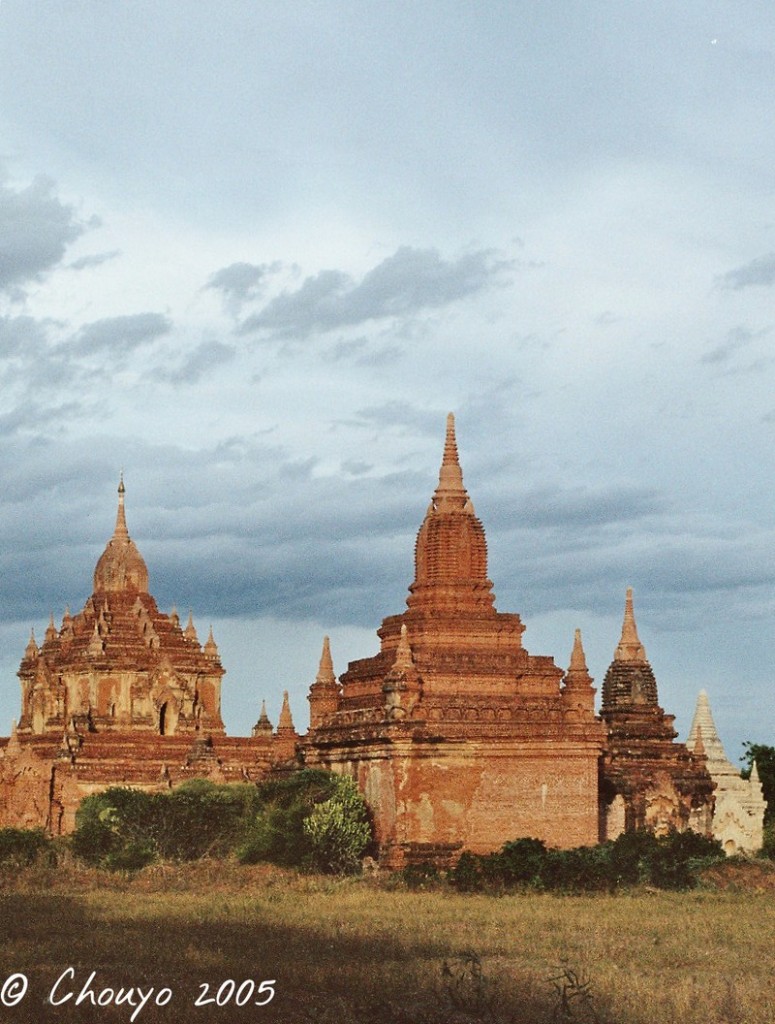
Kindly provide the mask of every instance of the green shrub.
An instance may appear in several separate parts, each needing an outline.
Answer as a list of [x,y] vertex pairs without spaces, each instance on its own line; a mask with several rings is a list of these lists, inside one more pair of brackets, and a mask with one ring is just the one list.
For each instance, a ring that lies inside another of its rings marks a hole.
[[398,874],[401,881],[410,889],[419,890],[429,888],[434,888],[442,883],[443,879],[441,871],[432,863],[407,864]]
[[251,785],[218,785],[207,780],[197,779],[186,783],[166,794],[158,794],[154,799],[151,837],[161,858],[185,861],[198,859],[204,856],[224,856],[231,852],[247,832],[248,820],[259,804],[257,788]]
[[485,886],[482,870],[482,857],[465,850],[458,860],[456,865],[449,873],[448,878],[451,884],[461,892],[473,892],[482,890]]
[[81,803],[76,814],[76,828],[71,838],[71,847],[76,856],[92,865],[118,869],[128,849],[139,844],[148,844],[152,835],[152,795],[141,791],[123,787],[112,787],[104,791],[87,797]]
[[724,856],[721,843],[688,830],[680,833],[674,831],[663,837],[644,831],[623,834],[616,839],[596,846],[547,851],[543,843],[534,839],[520,839],[508,843],[497,853],[482,856],[465,852],[449,875],[449,882],[461,891],[491,891],[521,885],[540,889],[576,892],[610,890],[645,883],[664,889],[680,889],[693,887],[702,868]]
[[266,780],[257,787],[257,808],[248,823],[236,852],[241,864],[267,861],[283,866],[308,868],[312,866],[312,850],[310,842],[304,831],[304,821],[312,812],[316,804],[323,802],[333,795],[338,777],[330,772],[317,769],[304,769],[283,778]]
[[354,781],[349,776],[337,776],[332,796],[326,800],[316,804],[309,815],[304,818],[302,824],[303,832],[310,845],[312,866],[318,870],[329,873],[346,874],[359,871],[361,858],[372,837],[372,832],[367,806]]
[[258,804],[257,789],[249,785],[217,785],[206,780],[193,780],[172,791],[153,794],[129,788],[115,787],[86,798],[76,814],[76,828],[71,841],[73,852],[89,863],[115,870],[136,870],[159,857],[176,860],[194,860],[206,855],[225,855],[231,851],[246,832],[251,813]]
[[770,859],[775,860],[775,823],[765,823],[763,831],[763,843],[761,851],[761,855]]
[[18,829],[10,828],[0,828],[0,867],[5,866],[19,868],[31,865],[43,859],[54,861],[55,855],[52,842],[42,829]]
[[546,866],[547,856],[546,844],[541,840],[530,838],[522,838],[517,840],[505,843],[499,855],[499,864],[505,884],[521,883],[536,884],[542,877]]
[[614,887],[611,878],[610,849],[607,844],[594,847],[579,847],[567,850],[553,850],[548,853],[541,878],[544,887],[548,889],[576,892],[606,890]]
[[151,793],[124,787],[114,787],[84,799],[78,811],[70,848],[84,861],[113,870],[136,870],[158,858],[188,862],[206,856],[223,857],[234,853],[243,864],[266,860],[285,866],[314,867],[329,871],[353,871],[372,836],[366,805],[352,781],[326,771],[308,769],[258,785],[218,785],[205,779],[192,780],[169,792]]

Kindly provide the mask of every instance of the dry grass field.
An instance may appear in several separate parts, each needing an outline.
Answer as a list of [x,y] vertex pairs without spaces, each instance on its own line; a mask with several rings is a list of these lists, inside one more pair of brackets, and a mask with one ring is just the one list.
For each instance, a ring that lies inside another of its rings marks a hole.
[[[408,891],[386,879],[326,880],[263,867],[245,868],[214,862],[181,867],[154,867],[129,878],[67,868],[35,869],[0,881],[0,982],[3,1003],[13,1002],[13,984],[4,984],[14,972],[27,976],[28,992],[16,1005],[0,1005],[2,1024],[64,1022],[112,1024],[130,1020],[137,1007],[115,1004],[116,990],[134,987],[135,1003],[153,988],[153,994],[134,1018],[147,1024],[218,1022],[440,1024],[488,1022],[602,1021],[619,1024],[674,1021],[683,1024],[770,1024],[775,1020],[773,953],[775,949],[775,875],[768,869],[716,869],[712,885],[687,893],[637,891],[618,895],[568,896],[525,894],[496,897],[439,891]],[[274,981],[275,997],[263,1008],[253,1004],[268,997],[268,987],[240,1007],[234,1002],[251,994],[251,982]],[[94,970],[91,990],[105,1005],[74,1001]],[[74,968],[55,990],[58,1007],[47,1001],[53,986],[67,968]],[[193,1005],[205,985],[205,997],[223,1002]]]

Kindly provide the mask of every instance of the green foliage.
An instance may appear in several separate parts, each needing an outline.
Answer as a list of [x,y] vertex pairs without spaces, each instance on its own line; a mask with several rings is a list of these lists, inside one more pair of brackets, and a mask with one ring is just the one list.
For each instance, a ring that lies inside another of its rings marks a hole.
[[45,858],[53,862],[55,858],[52,842],[46,835],[42,829],[29,830],[12,828],[0,828],[0,867],[19,868],[29,866]]
[[338,776],[336,780],[334,791],[328,799],[316,805],[302,823],[303,831],[310,844],[313,868],[329,873],[350,874],[359,870],[361,858],[372,837],[372,831],[367,806],[354,781],[346,776]]
[[115,870],[133,870],[144,866],[159,857],[176,860],[194,860],[206,855],[225,855],[245,832],[245,818],[258,802],[257,792],[254,786],[219,786],[206,780],[193,780],[168,793],[149,793],[128,788],[114,787],[89,797],[83,801],[76,815],[76,829],[72,838],[72,850],[86,862]]
[[399,872],[400,879],[409,889],[420,890],[430,888],[436,888],[442,881],[442,873],[433,863],[409,864]]
[[500,865],[504,881],[508,884],[519,883],[533,883],[540,879],[545,865],[547,852],[545,843],[541,840],[530,838],[522,838],[505,843],[499,855]]
[[597,891],[613,888],[611,877],[611,848],[607,845],[592,847],[580,847],[568,850],[552,850],[547,855],[541,880],[545,888],[564,891]]
[[[71,838],[71,846],[74,853],[87,863],[116,870],[123,869],[124,862],[130,862],[138,866],[137,862],[143,860],[146,864],[152,859],[150,846],[147,841],[152,795],[125,787],[112,787],[107,790],[84,799],[76,813],[76,828]],[[143,848],[147,851],[144,858],[139,851]]]
[[449,875],[450,883],[460,891],[489,891],[517,886],[539,889],[577,892],[584,891],[609,891],[642,883],[665,889],[681,889],[694,887],[700,868],[725,857],[720,843],[691,831],[671,832],[662,838],[645,831],[623,834],[615,840],[591,847],[579,847],[567,850],[547,850],[541,840],[521,839],[505,844],[500,852],[482,856],[465,852]]
[[764,797],[768,804],[764,817],[765,825],[775,823],[775,746],[755,743],[749,741],[743,744],[744,754],[741,759],[745,765],[741,773],[744,778],[749,779],[755,761],[761,783]]
[[284,778],[265,781],[258,786],[258,808],[236,852],[241,863],[253,863],[267,861],[283,866],[312,867],[312,848],[304,829],[304,821],[312,812],[315,806],[331,797],[335,790],[337,776],[330,772],[316,769],[303,769]]
[[775,822],[765,822],[763,832],[763,842],[761,855],[775,861]]
[[[71,846],[76,855],[88,863],[113,870],[136,870],[158,858],[180,861],[196,860],[204,856],[223,857],[234,853],[243,864],[266,860],[285,866],[314,866],[333,871],[353,870],[371,834],[364,802],[352,783],[327,771],[305,770],[279,780],[272,780],[259,785],[218,785],[206,780],[193,780],[167,793],[150,793],[117,786],[86,798],[78,809]],[[319,806],[313,825],[305,829],[305,822]]]

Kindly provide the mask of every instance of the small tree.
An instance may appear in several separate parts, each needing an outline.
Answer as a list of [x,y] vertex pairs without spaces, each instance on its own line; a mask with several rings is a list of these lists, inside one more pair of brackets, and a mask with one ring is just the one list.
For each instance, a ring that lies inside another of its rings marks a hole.
[[744,754],[741,760],[745,763],[741,773],[744,778],[749,779],[755,762],[762,786],[763,795],[768,804],[765,814],[765,824],[775,823],[775,747],[768,745],[755,743],[748,741],[743,744]]
[[338,776],[336,780],[334,792],[330,798],[316,805],[311,813],[303,820],[303,828],[311,847],[313,866],[320,870],[333,873],[353,873],[359,869],[361,857],[372,838],[367,806],[354,781],[349,776]]

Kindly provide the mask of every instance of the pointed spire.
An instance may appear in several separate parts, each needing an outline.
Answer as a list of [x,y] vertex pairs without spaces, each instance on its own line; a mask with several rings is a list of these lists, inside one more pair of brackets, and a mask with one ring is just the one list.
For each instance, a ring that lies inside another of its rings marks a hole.
[[588,670],[581,638],[581,630],[577,628],[574,635],[574,642],[570,659],[569,672],[588,674]]
[[406,623],[402,623],[400,637],[395,660],[393,667],[393,672],[405,672],[414,668],[414,664],[412,656],[411,648],[409,643]]
[[455,434],[455,422],[453,413],[449,413],[447,417],[445,441],[439,477],[439,483],[434,495],[435,508],[442,510],[448,510],[452,508],[463,508],[470,501],[464,487]]
[[268,717],[266,707],[266,701],[262,700],[261,710],[259,718],[253,728],[252,733],[253,737],[264,735],[271,736],[273,729],[272,725]]
[[278,722],[278,732],[295,732],[289,702],[289,696],[288,691],[284,691],[282,706]]
[[208,638],[203,649],[205,655],[216,660],[219,656],[219,653],[217,645],[214,639],[212,626],[211,624],[209,631]]
[[633,588],[628,587],[626,593],[625,610],[621,638],[614,655],[615,661],[634,662],[647,662],[645,649],[639,639],[633,611]]
[[114,537],[128,538],[129,536],[126,522],[124,501],[125,489],[123,478],[123,469],[120,474],[120,480],[118,488],[118,505],[116,523],[114,533]]
[[581,635],[580,629],[575,629],[574,640],[569,667],[565,675],[562,693],[564,699],[570,707],[588,714],[594,715],[594,698],[596,691],[592,685],[593,680],[588,671]]
[[24,655],[25,659],[34,659],[38,657],[39,651],[34,632],[34,628],[32,626],[29,640]]
[[53,612],[51,612],[48,626],[45,635],[45,643],[51,643],[59,637],[54,622]]
[[335,675],[331,653],[329,636],[324,636],[322,650],[319,667],[315,681],[311,684],[307,699],[310,705],[310,729],[316,729],[332,714],[336,712],[341,692],[340,688]]
[[88,654],[94,657],[98,657],[104,653],[104,643],[99,633],[98,623],[95,621],[93,632],[87,649]]
[[753,760],[750,777],[750,782],[760,784],[760,778],[757,764],[755,760]]
[[170,615],[170,620],[174,628],[179,628],[180,624],[180,619],[175,605],[173,605]]
[[735,774],[739,774],[731,765],[727,757],[713,717],[707,693],[703,688],[698,695],[694,715],[686,743],[689,750],[697,753],[700,746],[707,757],[709,765],[718,768],[731,769]]
[[330,684],[336,682],[331,653],[329,636],[325,635],[323,639],[323,644],[319,667],[315,682],[319,684]]
[[184,635],[187,640],[197,643],[199,643],[197,633],[193,621],[192,608],[189,611],[188,623],[184,631]]
[[114,531],[95,568],[94,577],[94,594],[115,591],[125,591],[148,592],[148,572],[147,567],[135,544],[131,539],[127,528],[124,499],[125,491],[122,470],[118,488],[118,506]]

